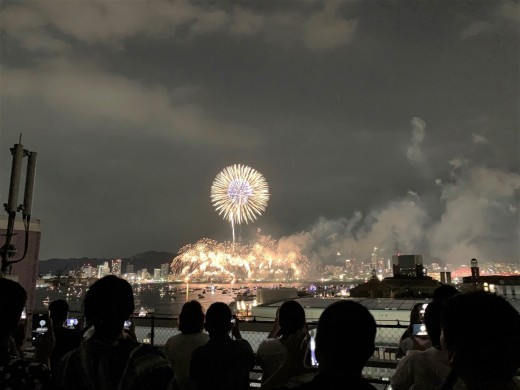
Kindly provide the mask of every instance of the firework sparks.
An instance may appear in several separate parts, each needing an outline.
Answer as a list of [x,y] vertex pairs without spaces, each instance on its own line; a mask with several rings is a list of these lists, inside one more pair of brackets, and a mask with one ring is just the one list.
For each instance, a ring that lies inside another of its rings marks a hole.
[[269,197],[269,190],[268,185],[264,177],[257,171],[245,165],[236,164],[223,169],[216,177],[211,188],[211,197],[212,203],[216,210],[223,218],[231,223],[233,232],[233,242],[234,240],[234,225],[238,224],[252,222],[266,209]]
[[184,246],[179,252],[178,256],[173,259],[171,267],[174,274],[180,278],[189,278],[190,280],[211,281],[262,280],[274,280],[301,279],[305,277],[309,268],[309,260],[301,254],[297,248],[293,247],[282,246],[276,241],[267,236],[261,236],[257,243],[245,245],[226,242],[221,243],[208,239],[202,239],[195,243]]

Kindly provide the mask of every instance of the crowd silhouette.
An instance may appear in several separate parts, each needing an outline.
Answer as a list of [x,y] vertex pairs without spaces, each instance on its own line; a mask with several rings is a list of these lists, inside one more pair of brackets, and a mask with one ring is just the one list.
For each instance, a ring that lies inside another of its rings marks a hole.
[[[361,373],[374,353],[377,327],[373,316],[363,305],[348,299],[336,301],[325,308],[318,321],[314,341],[310,335],[303,308],[298,302],[290,300],[280,306],[271,332],[255,354],[249,342],[242,338],[238,319],[226,303],[214,302],[205,313],[197,300],[185,303],[179,317],[179,334],[170,338],[165,345],[164,353],[155,347],[138,342],[131,328],[125,330],[125,323],[134,313],[134,299],[131,285],[123,279],[111,275],[98,280],[88,290],[83,305],[88,331],[82,334],[67,327],[68,303],[60,300],[51,303],[45,332],[34,338],[34,353],[30,356],[22,355],[24,320],[21,315],[27,299],[26,291],[16,281],[0,278],[0,389],[43,390],[135,390],[139,389],[192,390],[244,390],[250,388],[250,373],[256,363],[264,370],[261,387],[265,389],[327,390],[338,389],[376,389]],[[403,355],[391,379],[392,389],[471,390],[511,390],[520,388],[515,376],[520,365],[520,314],[502,297],[486,292],[459,293],[451,287],[442,286],[429,305],[416,308],[411,313],[413,325],[425,325],[428,343],[418,343],[402,351]],[[403,340],[415,336],[413,326],[403,336]],[[317,368],[309,358],[314,351],[318,364]]]

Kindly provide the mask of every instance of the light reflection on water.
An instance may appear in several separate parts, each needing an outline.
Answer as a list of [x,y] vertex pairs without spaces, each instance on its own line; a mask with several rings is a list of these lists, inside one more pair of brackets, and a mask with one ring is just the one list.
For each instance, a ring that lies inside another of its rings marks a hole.
[[[202,284],[189,284],[188,299],[186,297],[186,284],[161,283],[143,284],[133,284],[136,310],[138,311],[141,307],[154,310],[154,314],[158,316],[175,317],[180,313],[183,304],[188,300],[197,299],[206,310],[213,302],[223,302],[227,304],[233,301],[239,292],[243,292],[249,289],[252,294],[256,294],[254,287],[273,288],[282,286],[280,283],[264,283],[220,284],[214,285],[215,290],[211,291],[208,283]],[[44,301],[47,297],[50,302],[57,299],[65,299],[69,304],[71,312],[78,312],[82,311],[81,305],[86,291],[86,287],[73,287],[49,288],[41,287],[36,289],[35,311],[40,311],[46,308]],[[293,287],[297,288],[308,287],[311,283],[299,283],[283,284],[284,287]]]

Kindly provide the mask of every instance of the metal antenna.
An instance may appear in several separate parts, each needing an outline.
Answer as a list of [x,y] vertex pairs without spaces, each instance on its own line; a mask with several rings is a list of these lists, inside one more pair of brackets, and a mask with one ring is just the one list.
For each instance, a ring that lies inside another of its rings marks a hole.
[[[22,133],[19,134],[19,143],[14,145],[11,151],[13,157],[12,164],[8,203],[3,205],[8,215],[8,220],[5,237],[5,242],[0,251],[1,262],[0,273],[0,277],[3,277],[8,268],[13,264],[19,262],[24,259],[27,253],[28,246],[30,217],[32,206],[32,196],[34,184],[36,161],[36,153],[24,149],[21,143],[22,139]],[[22,210],[22,216],[25,226],[25,243],[22,257],[13,261],[9,260],[16,254],[17,250],[11,243],[12,237],[17,233],[14,233],[14,226],[17,212]],[[24,196],[24,203],[19,206],[17,205],[22,164],[24,156],[28,157]]]

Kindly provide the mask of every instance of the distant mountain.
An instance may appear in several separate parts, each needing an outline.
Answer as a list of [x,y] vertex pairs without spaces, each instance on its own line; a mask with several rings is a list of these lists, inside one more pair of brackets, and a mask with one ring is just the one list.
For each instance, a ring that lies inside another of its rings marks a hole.
[[[55,274],[59,272],[66,275],[69,271],[78,269],[84,265],[89,264],[93,266],[97,266],[101,265],[106,261],[110,263],[113,258],[90,258],[84,257],[82,258],[66,258],[68,259],[53,258],[39,262],[39,274],[43,275],[48,273]],[[134,271],[145,268],[153,274],[153,268],[160,268],[161,264],[166,263],[170,263],[177,254],[166,252],[149,251],[127,258],[122,258],[122,272],[125,273],[127,265],[133,264]]]

